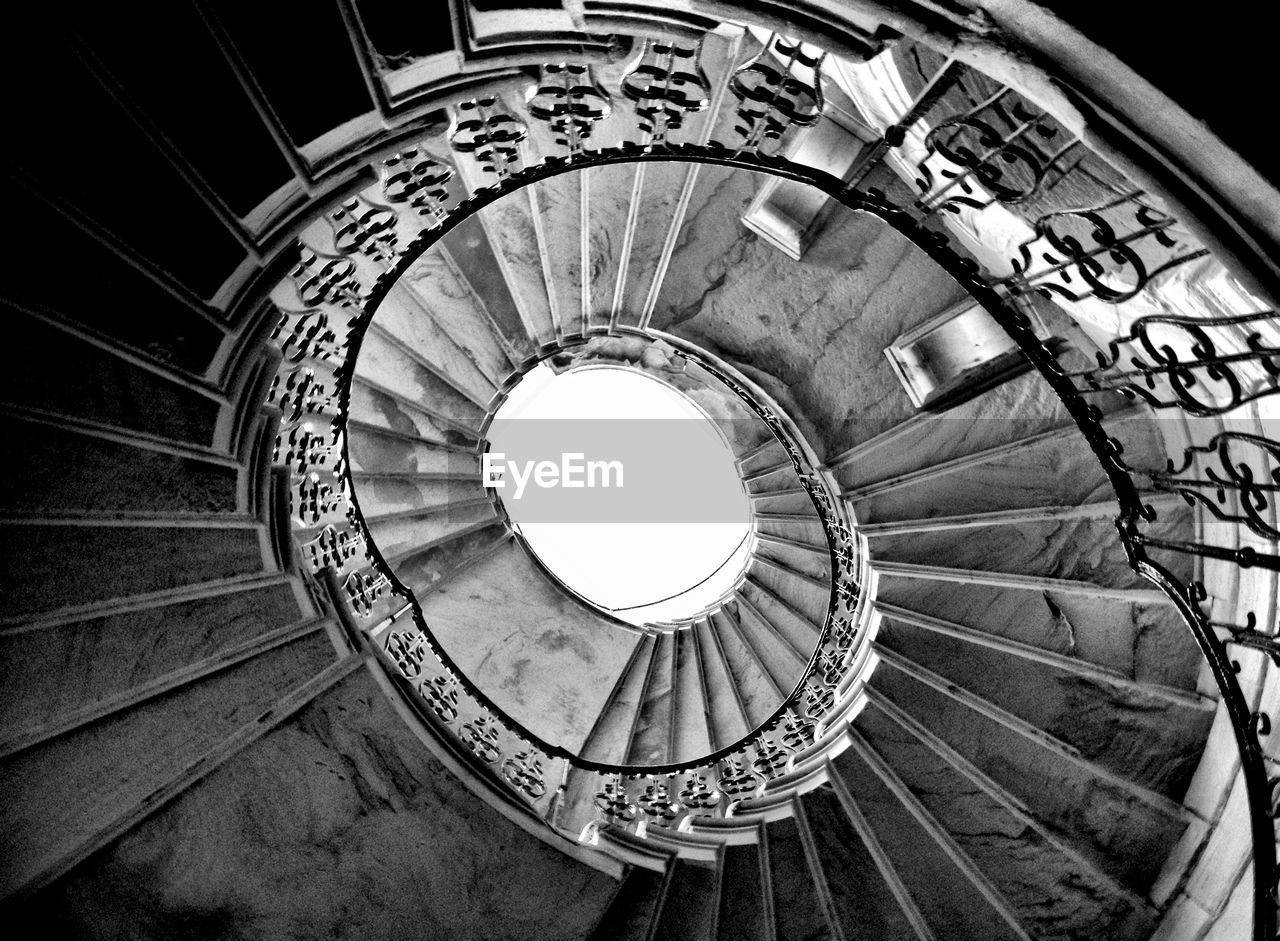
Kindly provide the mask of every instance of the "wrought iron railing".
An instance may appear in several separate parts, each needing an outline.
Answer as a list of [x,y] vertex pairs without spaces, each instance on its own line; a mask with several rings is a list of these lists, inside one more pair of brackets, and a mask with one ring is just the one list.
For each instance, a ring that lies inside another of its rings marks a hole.
[[[909,238],[955,276],[1006,329],[1064,404],[1105,471],[1118,500],[1117,528],[1133,568],[1159,586],[1178,609],[1204,652],[1235,734],[1246,784],[1253,842],[1255,939],[1270,937],[1276,924],[1275,777],[1269,777],[1259,737],[1270,733],[1270,718],[1252,711],[1238,680],[1230,648],[1259,649],[1280,665],[1276,630],[1247,614],[1241,623],[1219,623],[1204,607],[1209,594],[1202,580],[1181,581],[1162,560],[1172,553],[1252,571],[1280,571],[1275,503],[1280,489],[1280,434],[1240,418],[1280,391],[1280,318],[1261,307],[1172,316],[1153,309],[1160,287],[1209,255],[1152,194],[1127,185],[1097,198],[1119,176],[1041,109],[954,60],[945,62],[887,122],[842,179],[777,156],[787,134],[821,120],[823,69],[844,67],[812,47],[772,34],[752,57],[712,76],[700,64],[700,44],[647,42],[621,84],[624,100],[612,100],[586,64],[550,63],[527,89],[527,118],[499,94],[459,103],[447,134],[382,160],[380,184],[330,213],[333,252],[303,244],[293,276],[296,302],[284,304],[276,337],[286,357],[271,400],[286,413],[276,461],[293,469],[295,522],[310,538],[302,548],[313,566],[331,568],[346,604],[379,638],[378,648],[440,728],[546,818],[568,826],[561,809],[571,769],[597,774],[596,805],[601,822],[672,826],[688,815],[723,813],[731,801],[754,792],[813,744],[812,724],[835,705],[861,631],[853,537],[818,483],[806,484],[828,531],[835,581],[830,614],[807,681],[750,740],[699,763],[667,769],[597,768],[528,735],[484,698],[432,640],[419,610],[372,545],[355,500],[345,462],[345,400],[360,336],[394,278],[459,220],[521,187],[553,175],[612,163],[681,160],[742,167],[806,182],[851,208],[872,213]],[[1118,392],[1162,412],[1202,418],[1164,467],[1131,467],[1093,397]],[[1107,352],[1088,370],[1063,366],[1036,333],[1028,311],[1034,298],[1120,313]],[[1215,521],[1190,541],[1152,536],[1157,511],[1141,498],[1145,487],[1179,494]],[[706,143],[681,143],[690,115],[729,95],[738,103],[730,126]],[[462,198],[445,152],[474,159],[493,184]],[[600,121],[629,107],[632,137],[593,151]],[[995,250],[982,239],[993,217],[1024,233],[1013,252]],[[529,157],[528,120],[545,122],[562,151]],[[953,92],[968,79],[988,92],[970,107],[957,107]],[[1085,180],[1090,198],[1081,205],[1063,205],[1064,180]],[[817,481],[795,455],[797,473]],[[897,169],[915,189],[883,170]]]

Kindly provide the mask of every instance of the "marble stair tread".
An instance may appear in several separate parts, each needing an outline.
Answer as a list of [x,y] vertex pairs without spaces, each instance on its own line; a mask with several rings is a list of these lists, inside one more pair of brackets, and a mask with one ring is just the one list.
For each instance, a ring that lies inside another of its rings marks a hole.
[[827,540],[821,517],[810,507],[807,513],[784,514],[764,512],[756,512],[757,531],[762,535],[769,535],[813,546],[825,547]]
[[757,556],[749,577],[760,587],[766,590],[802,618],[818,623],[824,618],[830,593],[829,553],[805,548],[806,557],[817,562],[814,573],[792,564],[782,550],[790,548],[773,541],[767,542],[762,541],[762,550]]
[[721,889],[716,936],[717,941],[767,941],[773,937],[763,848],[759,843],[727,844],[722,851]]
[[627,661],[618,672],[611,690],[596,712],[593,724],[578,753],[585,759],[603,763],[625,763],[632,733],[643,704],[648,671],[656,649],[657,635],[645,635],[635,644]]
[[475,454],[393,433],[386,433],[348,423],[348,456],[352,472],[411,473],[427,472],[432,473],[473,474],[478,484],[481,476],[478,458]]
[[760,493],[795,486],[796,480],[794,468],[790,460],[784,454],[781,460],[775,460],[754,470],[745,470],[742,480],[748,491],[752,493]]
[[508,356],[516,361],[534,351],[535,347],[503,271],[502,266],[495,254],[484,225],[476,214],[459,221],[440,244],[440,254],[445,258],[476,306],[493,329]]
[[1198,647],[1173,606],[1165,603],[1139,603],[1107,598],[1094,598],[1048,589],[950,583],[943,592],[935,582],[903,576],[881,574],[878,584],[877,601],[1056,653],[1099,666],[1140,681],[1185,690],[1194,690],[1201,661]]
[[411,542],[398,551],[381,550],[384,560],[397,573],[418,571],[419,560],[432,560],[440,558],[442,552],[453,556],[457,545],[476,533],[488,533],[493,526],[503,524],[500,518],[493,514],[479,516],[468,523],[457,526],[432,539]]
[[[445,306],[439,294],[433,295],[434,303],[429,303],[416,286],[413,273],[431,271],[430,260],[412,265],[409,277],[397,281],[379,305],[376,316],[377,322],[393,335],[428,359],[455,382],[476,396],[487,398],[495,392],[503,377],[501,373],[493,374],[494,363],[481,364],[480,358],[466,343],[463,335],[455,332],[458,322],[457,299],[449,298],[450,303]],[[443,290],[444,286],[436,283],[435,290]]]
[[394,557],[410,551],[415,547],[437,544],[457,533],[467,532],[470,528],[496,519],[496,511],[487,500],[458,500],[441,508],[441,511],[417,518],[365,519],[373,540],[384,557]]
[[[918,910],[904,911],[904,904],[913,905],[910,900],[901,898],[887,881],[880,865],[887,865],[887,861],[876,857],[884,851],[877,846],[874,854],[853,823],[835,791],[829,786],[807,792],[799,798],[820,868],[827,887],[830,909],[845,941],[934,941],[930,936],[922,937],[920,929],[912,917],[920,918]],[[894,872],[888,878],[901,879]]]
[[588,323],[594,329],[608,329],[620,278],[625,286],[632,256],[637,213],[648,203],[644,182],[648,179],[650,167],[641,163],[608,165],[592,168],[588,178],[588,210],[586,224],[587,276],[586,280]]
[[1081,758],[1070,749],[1020,722],[1008,722],[994,706],[982,712],[901,670],[896,660],[886,652],[869,686],[925,728],[1024,805],[1034,817],[1114,879],[1137,892],[1147,892],[1169,850],[1185,830],[1189,818],[1177,803]]
[[756,654],[746,642],[734,617],[728,612],[723,610],[713,614],[710,619],[714,634],[731,677],[734,691],[739,699],[751,728],[758,726],[776,711],[785,696],[765,671]]
[[672,862],[672,871],[652,936],[652,941],[715,941],[716,918],[719,906],[720,875],[716,865],[675,858]]
[[826,465],[841,487],[856,487],[918,471],[939,463],[1015,442],[1055,428],[1067,426],[1071,421],[1065,407],[1039,374],[1030,371],[1001,384],[964,403],[939,412],[918,412],[874,433],[876,422],[854,425],[849,430],[852,445],[828,458]]
[[432,410],[422,401],[407,398],[382,385],[369,377],[359,376],[352,378],[349,411],[352,421],[463,448],[475,447],[477,433],[474,427],[458,423]]
[[[688,204],[684,191],[694,165],[680,162],[649,163],[645,168],[633,225],[625,271],[619,270],[621,284],[615,283],[615,294],[618,300],[618,323],[630,326],[638,326],[665,254],[677,250],[683,218],[677,218],[677,212],[686,215],[691,209],[696,212],[696,208]],[[632,180],[628,176],[624,181],[630,191]]]
[[1197,763],[1215,713],[1215,702],[1191,694],[1070,668],[1071,662],[1050,663],[943,633],[886,613],[875,642],[1028,722],[1076,750],[1081,756],[1168,794],[1179,792]]
[[672,760],[671,754],[675,715],[674,704],[675,689],[676,643],[674,633],[664,633],[657,636],[653,654],[651,658],[643,692],[643,698],[629,740],[626,763],[634,765],[666,764]]
[[847,795],[851,795],[856,807],[936,939],[993,939],[1028,941],[1025,933],[1010,923],[1003,901],[995,897],[972,863],[922,807],[880,762],[873,764],[869,752],[856,738],[853,746],[836,758],[832,766]]
[[813,512],[813,503],[807,491],[798,486],[787,490],[750,494],[751,506],[756,513],[795,514]]
[[741,699],[735,679],[727,663],[710,619],[700,619],[693,627],[709,720],[709,733],[713,747],[719,749],[739,740],[752,728]]
[[[406,290],[426,309],[452,341],[451,346],[462,348],[473,367],[459,377],[459,383],[478,373],[484,388],[500,385],[513,367],[513,354],[497,330],[484,307],[454,263],[454,254],[437,248],[419,257],[402,280]],[[427,348],[420,348],[423,355],[432,359],[432,352]],[[466,388],[480,387],[477,383],[468,381]]]
[[818,532],[807,531],[799,538],[772,534],[761,523],[756,531],[760,555],[780,566],[805,578],[829,583],[831,575],[830,548],[820,524],[814,528]]
[[751,602],[739,594],[733,604],[733,612],[743,636],[755,651],[765,670],[769,673],[778,689],[788,691],[793,690],[802,675],[812,653],[812,643],[808,649],[795,650]]
[[[1110,587],[1149,587],[1151,583],[1132,569],[1111,517],[1074,519],[1026,520],[1013,524],[958,528],[954,530],[871,536],[868,550],[873,559],[994,572],[1029,574],[1087,582]],[[1184,506],[1164,511],[1150,529],[1156,538],[1187,540],[1195,537],[1191,508]],[[1185,562],[1173,562],[1176,576],[1185,579],[1191,575],[1189,556]]]
[[[0,697],[0,738],[5,742],[30,739],[41,729],[67,724],[68,717],[99,712],[106,706],[133,699],[146,689],[169,688],[185,674],[204,675],[198,665],[225,660],[253,650],[303,618],[303,610],[288,581],[283,576],[274,580],[231,586],[204,596],[161,603],[147,608],[89,615],[62,623],[45,625],[38,631],[0,632],[0,659],[5,665],[6,696]],[[64,683],[67,675],[77,676],[75,684]]]
[[477,213],[511,294],[535,346],[553,342],[557,339],[547,282],[543,268],[542,245],[538,237],[539,225],[535,218],[536,211],[531,199],[528,188],[482,208]]
[[510,532],[502,522],[495,522],[478,528],[468,527],[426,550],[410,556],[394,567],[397,577],[423,600],[423,596],[436,590],[446,578],[455,575],[459,567],[485,556],[495,546],[510,541]]
[[840,936],[833,928],[826,912],[825,885],[821,890],[816,878],[822,875],[812,870],[802,822],[794,816],[770,822],[765,826],[768,866],[776,941],[837,941]]
[[323,673],[338,659],[325,631],[314,631],[162,695],[148,699],[18,753],[0,764],[0,790],[6,810],[6,825],[0,837],[0,884],[7,899],[34,882],[56,875],[100,839],[109,838],[120,824],[141,813],[158,792],[186,773],[239,730],[259,720],[286,695]]
[[675,632],[675,694],[673,702],[673,750],[672,761],[688,761],[716,750],[712,747],[709,726],[709,706],[704,696],[704,680],[702,676],[696,640],[692,629],[687,628]]
[[497,707],[544,740],[576,752],[583,745],[595,719],[610,697],[617,677],[627,664],[639,637],[591,611],[547,581],[541,571],[520,546],[512,542],[420,600],[427,626],[464,675],[486,693]]
[[545,243],[543,262],[562,336],[575,336],[584,333],[582,287],[581,189],[584,185],[583,176],[589,177],[592,171],[588,170],[583,173],[569,173],[553,176],[533,184],[537,202],[541,211],[541,226]]
[[659,912],[668,877],[667,873],[634,867],[624,877],[613,899],[590,937],[590,941],[650,941],[655,920]]
[[1057,841],[1047,831],[979,787],[873,703],[861,712],[855,724],[859,733],[1001,893],[1035,938],[1087,939],[1101,935],[1119,941],[1135,941],[1149,937],[1155,923],[1155,910]]
[[775,467],[787,459],[787,451],[779,439],[770,433],[762,436],[747,449],[737,453],[736,457],[740,473],[746,477],[767,469]]
[[[973,453],[959,459],[932,464],[919,471],[875,483],[858,484],[843,495],[853,507],[860,523],[881,523],[895,520],[1056,505],[1078,505],[1107,499],[1112,493],[1095,455],[1078,429],[1072,425],[993,449]],[[1144,429],[1152,423],[1137,416],[1115,424],[1116,429]],[[1150,446],[1125,457],[1136,461],[1155,460]]]
[[444,507],[469,494],[474,495],[474,488],[458,478],[404,477],[367,477],[359,481],[356,495],[362,514],[367,518],[396,513],[405,513]]
[[422,403],[436,414],[467,427],[478,427],[483,418],[486,399],[465,392],[424,361],[421,355],[371,325],[363,341],[357,363],[357,374],[409,400]]
[[[773,629],[784,637],[792,648],[801,653],[811,652],[816,645],[827,610],[830,594],[830,587],[819,595],[819,589],[806,583],[800,585],[790,584],[793,592],[786,595],[778,588],[789,582],[779,577],[771,578],[765,566],[754,565],[740,593],[769,623]],[[800,591],[804,592],[805,607],[801,609],[791,600]]]

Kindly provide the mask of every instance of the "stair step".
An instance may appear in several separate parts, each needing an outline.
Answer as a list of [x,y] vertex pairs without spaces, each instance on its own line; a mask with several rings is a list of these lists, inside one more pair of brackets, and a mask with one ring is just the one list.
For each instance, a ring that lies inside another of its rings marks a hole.
[[687,761],[710,753],[715,750],[712,745],[708,725],[708,706],[703,694],[704,686],[695,635],[692,629],[683,629],[675,633],[676,685],[673,706],[673,748],[672,761]]
[[754,843],[725,845],[723,849],[720,905],[718,915],[717,941],[753,941],[772,938],[772,917],[769,903],[769,884],[761,845]]
[[[434,249],[418,259],[400,282],[414,304],[421,305],[451,338],[450,348],[460,348],[466,352],[466,359],[472,366],[460,375],[469,377],[479,374],[480,379],[467,382],[467,389],[490,389],[483,397],[487,399],[495,387],[500,387],[513,368],[512,353],[494,326],[487,312],[453,263],[453,255]],[[443,368],[448,368],[449,360],[445,358]],[[428,348],[421,348],[426,355]]]
[[[767,621],[775,631],[784,636],[789,646],[807,659],[816,645],[820,632],[820,625],[825,619],[830,593],[829,586],[820,601],[816,596],[818,590],[806,585],[803,589],[809,597],[806,611],[802,613],[787,599],[782,597],[775,587],[781,580],[770,579],[762,573],[758,578],[753,570],[740,592]],[[807,616],[809,611],[818,615],[816,621]]]
[[664,633],[657,636],[643,692],[643,697],[629,741],[626,763],[633,765],[667,764],[671,761],[672,741],[674,733],[674,712],[676,653],[676,642],[674,633]]
[[409,400],[420,402],[434,413],[467,427],[479,427],[487,400],[462,389],[419,353],[379,328],[376,320],[370,324],[361,346],[356,375],[376,383]]
[[851,820],[837,793],[829,786],[806,792],[800,799],[822,875],[828,889],[830,910],[846,941],[923,941],[928,938],[922,917],[905,891],[896,872],[887,875],[897,883],[892,885],[886,878],[883,850],[877,843],[874,851],[868,847],[868,840],[875,841],[869,830],[859,830]]
[[1093,664],[1140,681],[1185,690],[1194,690],[1202,659],[1197,646],[1176,611],[1164,597],[1092,597],[1072,591],[1055,590],[1054,585],[998,585],[960,580],[948,583],[942,591],[936,581],[915,578],[913,572],[881,573],[877,591],[878,601],[925,616],[930,616]]
[[860,734],[1005,897],[1024,925],[1037,937],[1105,937],[1125,941],[1146,939],[1154,926],[1154,912],[1139,896],[1127,891],[1056,841],[1046,829],[983,789],[896,722],[873,702],[859,716],[855,724]]
[[534,346],[554,342],[557,338],[543,265],[538,236],[539,224],[535,223],[536,208],[530,201],[530,188],[525,188],[481,209],[477,214],[511,295]]
[[439,441],[463,448],[474,448],[478,439],[478,433],[474,426],[453,420],[429,407],[430,403],[413,399],[388,387],[368,376],[354,376],[351,383],[350,415],[370,425],[416,434],[426,439]]
[[[868,551],[876,562],[899,562],[992,572],[1002,572],[1083,581],[1110,587],[1146,587],[1151,583],[1131,568],[1112,518],[1025,520],[1017,525],[999,525],[949,530],[873,535]],[[1150,528],[1157,538],[1187,539],[1193,536],[1192,510],[1185,505],[1164,512]],[[1175,575],[1184,578],[1191,576],[1189,562],[1175,563]]]
[[725,662],[731,675],[734,689],[741,702],[750,728],[754,728],[767,719],[780,705],[784,695],[761,665],[759,659],[746,642],[734,616],[725,610],[712,615],[710,619]]
[[817,536],[806,534],[806,539],[794,539],[758,530],[757,537],[761,557],[765,560],[763,564],[775,563],[812,584],[829,587],[831,575],[831,550],[821,529],[817,527]]
[[437,545],[455,535],[463,535],[475,527],[482,526],[498,520],[494,509],[489,500],[456,500],[425,516],[399,516],[365,519],[372,538],[385,559],[403,558],[416,548]]
[[704,684],[703,691],[709,718],[709,733],[713,748],[718,749],[740,740],[752,727],[735,680],[728,666],[720,643],[710,619],[702,619],[695,624],[693,632],[698,652],[700,671]]
[[736,605],[737,624],[750,645],[757,651],[762,664],[781,691],[794,688],[812,654],[812,646],[807,650],[798,650],[790,645],[787,640],[749,600],[740,592],[735,601]]
[[[1073,505],[1099,502],[1111,496],[1110,488],[1096,457],[1074,424],[887,480],[858,486],[842,494],[851,503],[860,522],[872,523],[1056,505]],[[1143,467],[1155,460],[1157,433],[1153,422],[1133,417],[1116,424],[1118,434],[1140,435],[1125,457]]]
[[793,817],[769,822],[766,826],[768,865],[776,941],[834,941],[840,937],[832,928],[825,912],[825,901],[811,871],[801,823]]
[[886,650],[869,685],[1021,802],[1028,811],[1116,880],[1138,891],[1147,890],[1167,853],[1188,824],[1184,810],[1173,801],[1087,761],[1051,737],[938,677],[930,684],[916,677],[931,675],[917,667],[905,667],[898,656]]
[[633,867],[624,878],[603,917],[592,934],[590,941],[650,941],[652,929],[660,908],[669,873]]
[[[549,582],[521,547],[512,542],[421,600],[422,614],[429,628],[459,670],[487,694],[496,707],[541,738],[576,751],[592,732],[592,723],[605,706],[636,644],[636,635],[619,629],[612,621],[588,609]],[[609,753],[611,760],[620,760],[628,738],[624,734]]]
[[348,430],[348,455],[351,470],[355,473],[441,473],[473,476],[478,484],[481,478],[479,463],[475,453],[396,433],[350,423]]
[[[919,471],[930,465],[1005,445],[1069,424],[1071,420],[1060,400],[1038,373],[1030,372],[1016,377],[960,405],[938,412],[920,412],[850,447],[828,460],[825,466],[843,487],[859,486]],[[853,434],[861,434],[861,427],[854,427]]]
[[1016,923],[1004,902],[963,852],[893,774],[856,735],[852,747],[839,755],[832,766],[860,812],[936,938],[1028,940],[1027,935]]
[[642,707],[648,670],[656,647],[657,635],[646,635],[634,644],[629,659],[618,672],[614,686],[603,703],[580,751],[581,756],[592,761],[617,764],[624,763],[634,726]]
[[719,909],[720,875],[717,867],[711,864],[680,859],[672,861],[673,868],[651,941],[715,941],[716,917]]
[[[465,343],[466,337],[458,331],[462,312],[456,309],[460,299],[435,294],[430,304],[417,287],[424,280],[417,273],[431,270],[430,251],[426,260],[415,264],[408,277],[399,279],[388,292],[378,307],[377,316],[379,324],[410,347],[426,356],[454,381],[476,396],[486,400],[496,391],[503,374],[493,374],[491,362],[481,366],[480,357]],[[433,284],[438,290],[443,285]]]

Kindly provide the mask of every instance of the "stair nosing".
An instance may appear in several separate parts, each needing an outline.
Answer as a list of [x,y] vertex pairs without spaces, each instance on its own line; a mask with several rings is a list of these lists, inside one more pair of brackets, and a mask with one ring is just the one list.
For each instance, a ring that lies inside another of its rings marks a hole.
[[894,577],[908,577],[931,581],[954,582],[1020,590],[1053,591],[1136,604],[1173,606],[1172,600],[1160,590],[1101,586],[1092,582],[1057,578],[1050,576],[1031,576],[1009,572],[990,572],[981,570],[963,569],[906,562],[879,561],[872,559],[869,566],[876,574]]
[[883,758],[870,745],[856,729],[850,729],[850,747],[880,780],[886,788],[929,835],[974,888],[1022,941],[1034,941],[1014,912],[1008,899],[995,887],[972,859],[910,790]]
[[872,607],[886,617],[946,636],[1076,674],[1120,686],[1130,690],[1164,700],[1172,704],[1211,712],[1216,709],[1216,701],[1200,694],[1158,684],[1148,683],[1126,676],[1118,671],[1067,655],[1046,650],[1024,642],[1014,640],[886,602],[874,601]]
[[937,941],[936,937],[907,886],[902,879],[843,779],[834,769],[828,757],[825,762],[827,778],[848,820],[871,857],[880,876],[885,882],[903,914],[914,930],[919,941]]
[[1093,777],[1108,781],[1153,809],[1174,820],[1185,822],[1193,819],[1194,814],[1182,805],[1163,795],[1083,757],[1078,750],[1030,723],[890,649],[876,643],[874,648],[882,661],[1003,727],[1088,772]]
[[1149,899],[1122,884],[1119,880],[1107,873],[1068,842],[1059,838],[1049,827],[1043,824],[1027,806],[904,710],[877,690],[868,687],[867,692],[869,701],[899,727],[918,740],[932,753],[981,790],[1023,824],[1036,831],[1042,839],[1132,904],[1137,909],[1155,913],[1156,909]]

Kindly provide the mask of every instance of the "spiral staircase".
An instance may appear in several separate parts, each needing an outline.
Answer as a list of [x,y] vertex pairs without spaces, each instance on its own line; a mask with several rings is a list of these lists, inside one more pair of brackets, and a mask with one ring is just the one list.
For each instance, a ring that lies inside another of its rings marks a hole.
[[[10,159],[4,192],[18,227],[4,299],[18,348],[3,383],[4,425],[19,457],[6,478],[0,778],[4,906],[70,936],[722,939],[1221,939],[1275,934],[1276,592],[1280,326],[1266,304],[1265,223],[1161,181],[1134,144],[1119,148],[1079,87],[990,50],[1055,39],[1030,5],[860,4],[844,10],[456,2],[442,16],[366,0],[249,11],[202,1],[154,14],[168,40],[159,48],[106,10],[34,26],[53,40],[59,78],[12,102],[33,144]],[[692,403],[723,438],[749,511],[749,533],[717,596],[644,621],[598,604],[544,561],[480,466],[504,406],[536,370],[562,375],[603,367],[655,379]],[[919,408],[885,351],[964,310],[987,319],[1008,345],[999,369],[965,372],[950,394]],[[69,117],[95,162],[57,133]]]

